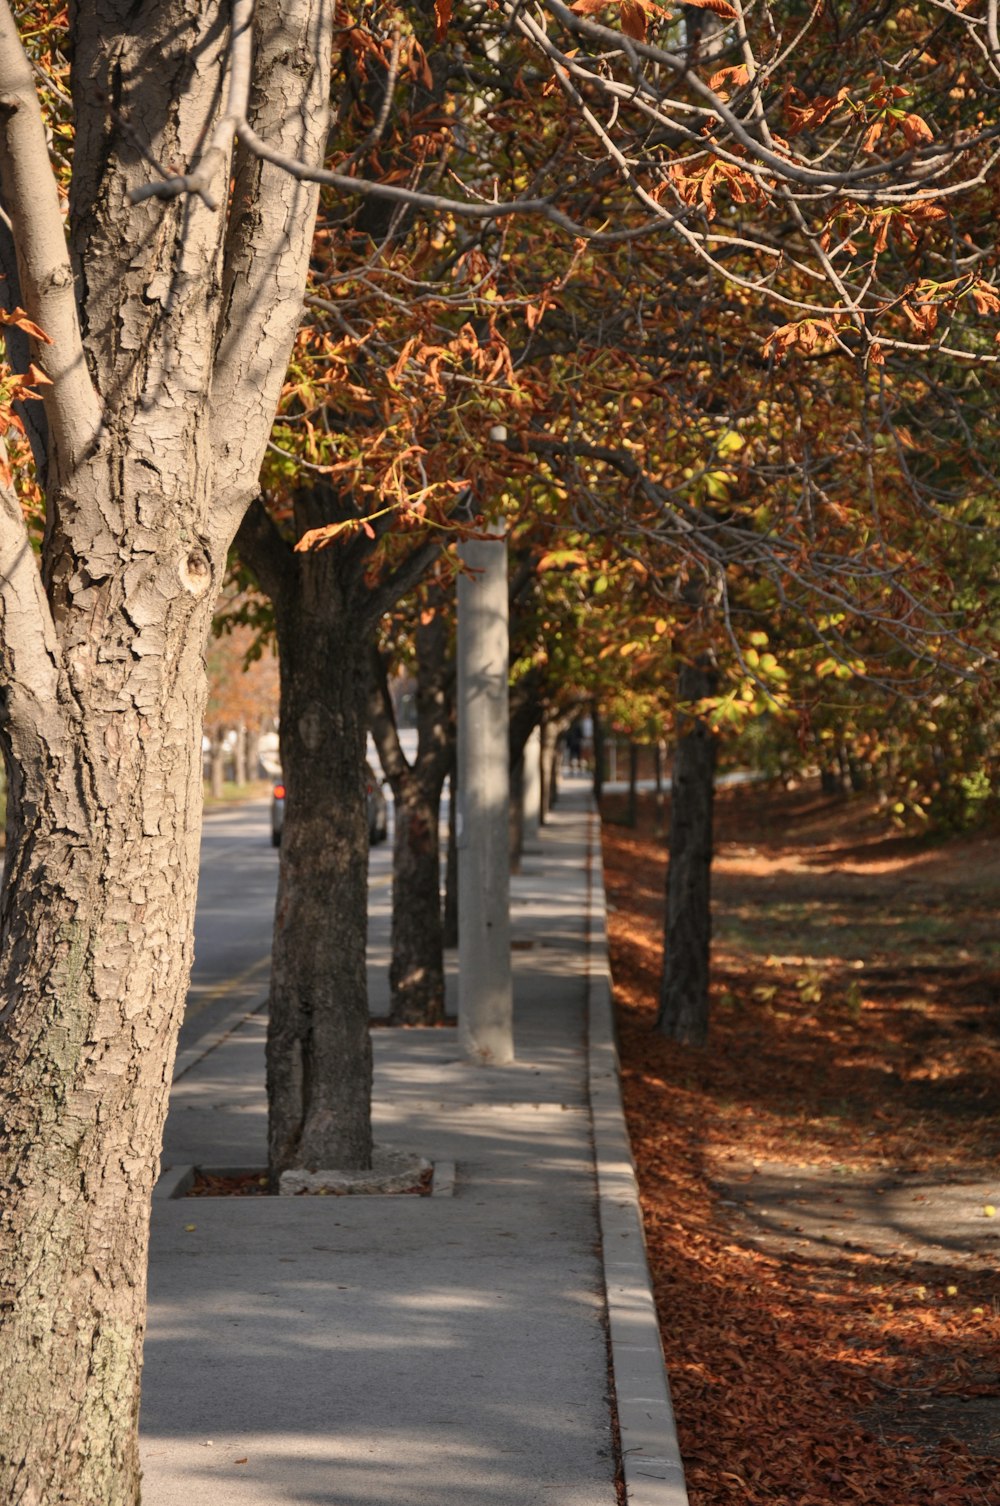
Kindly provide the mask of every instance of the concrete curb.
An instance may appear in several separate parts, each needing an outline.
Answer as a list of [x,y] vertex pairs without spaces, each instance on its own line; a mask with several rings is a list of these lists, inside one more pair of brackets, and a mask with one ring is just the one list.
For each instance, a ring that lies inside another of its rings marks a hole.
[[606,907],[601,863],[599,818],[591,811],[588,835],[589,898],[587,943],[589,1080],[612,1365],[616,1397],[627,1506],[689,1506],[647,1258],[638,1188],[623,1107],[612,1003],[612,988],[607,944]]
[[[177,1165],[168,1167],[162,1171],[154,1187],[153,1196],[157,1203],[185,1197],[194,1181],[198,1168],[193,1165]],[[431,1197],[454,1197],[457,1171],[455,1160],[439,1159],[432,1164]],[[226,1177],[242,1176],[262,1172],[260,1167],[240,1167],[205,1165],[199,1169],[211,1174]],[[397,1195],[391,1191],[361,1194],[367,1197],[378,1197]]]
[[177,1052],[172,1079],[175,1085],[189,1070],[218,1047],[230,1035],[243,1024],[259,1014],[267,1007],[268,1000],[265,996],[257,1004],[249,1006],[245,1003],[234,1007],[211,1029],[196,1039],[192,1045]]

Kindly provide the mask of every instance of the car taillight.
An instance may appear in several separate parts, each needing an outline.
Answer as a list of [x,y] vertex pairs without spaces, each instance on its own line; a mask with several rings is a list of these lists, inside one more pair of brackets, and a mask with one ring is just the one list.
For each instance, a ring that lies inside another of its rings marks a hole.
[[276,799],[283,800],[286,795],[286,790],[284,785],[279,783],[273,787],[273,797]]

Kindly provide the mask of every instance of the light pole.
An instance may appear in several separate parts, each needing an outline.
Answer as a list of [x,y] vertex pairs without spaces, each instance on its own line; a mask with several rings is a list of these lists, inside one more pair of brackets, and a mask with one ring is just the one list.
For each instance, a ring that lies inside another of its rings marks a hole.
[[458,580],[458,809],[459,973],[458,1028],[460,1047],[468,1061],[499,1065],[514,1060],[509,902],[509,652],[507,546],[503,523],[490,524],[490,537],[465,540],[460,551],[464,569]]

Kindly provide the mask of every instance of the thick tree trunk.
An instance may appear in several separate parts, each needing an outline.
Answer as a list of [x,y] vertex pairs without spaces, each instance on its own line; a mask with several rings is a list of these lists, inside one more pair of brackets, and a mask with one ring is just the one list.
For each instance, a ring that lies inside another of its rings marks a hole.
[[[711,925],[710,887],[713,835],[714,776],[716,757],[715,737],[704,720],[682,714],[678,719],[678,737],[673,766],[664,955],[658,1026],[666,1036],[689,1045],[703,1045],[707,1039],[709,1012],[708,986]],[[716,677],[709,662],[683,666],[679,675],[678,701],[691,704],[713,693]]]
[[[13,239],[22,305],[48,338],[30,352],[43,372],[45,424],[32,429],[47,518],[40,562],[36,562],[17,499],[0,464],[0,737],[11,783],[10,841],[0,908],[0,1397],[0,1499],[8,1506],[137,1506],[139,1485],[136,1427],[149,1207],[189,970],[199,851],[205,641],[230,542],[255,487],[299,315],[317,194],[235,144],[235,121],[215,132],[228,87],[231,6],[105,1],[69,7],[74,129],[68,220],[54,179],[33,77],[7,5],[0,5],[0,236]],[[261,0],[254,6],[249,121],[278,150],[316,161],[326,137],[331,22],[319,4]],[[200,173],[204,194],[149,198],[154,162]]]
[[296,583],[275,601],[281,671],[280,736],[283,778],[287,790],[276,908],[267,1048],[269,1170],[273,1180],[288,1168],[367,1168],[371,1163],[371,1054],[366,966],[368,841],[364,767],[368,695],[368,642],[354,630],[352,613],[345,607],[335,567],[340,556],[330,550],[297,555]]
[[[4,1503],[124,1506],[138,1499],[136,1424],[144,1317],[149,1201],[157,1170],[175,1046],[191,962],[202,786],[200,730],[204,696],[201,649],[209,621],[202,605],[177,614],[162,654],[116,661],[121,673],[79,674],[75,688],[78,728],[49,744],[45,764],[14,766],[2,914],[0,1045],[2,1064],[3,1263],[0,1269],[0,1395],[0,1489]],[[137,635],[122,619],[97,624],[85,624],[95,662]],[[141,610],[123,589],[122,616]]]

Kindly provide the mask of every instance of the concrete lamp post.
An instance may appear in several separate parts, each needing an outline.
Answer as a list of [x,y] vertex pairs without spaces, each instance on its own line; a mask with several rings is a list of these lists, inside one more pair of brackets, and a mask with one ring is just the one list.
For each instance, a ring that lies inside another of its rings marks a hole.
[[502,521],[489,526],[490,537],[465,540],[459,553],[468,572],[459,576],[457,651],[458,683],[458,917],[458,1029],[460,1046],[466,1059],[481,1064],[507,1064],[514,1058],[509,899],[509,647],[507,545]]

